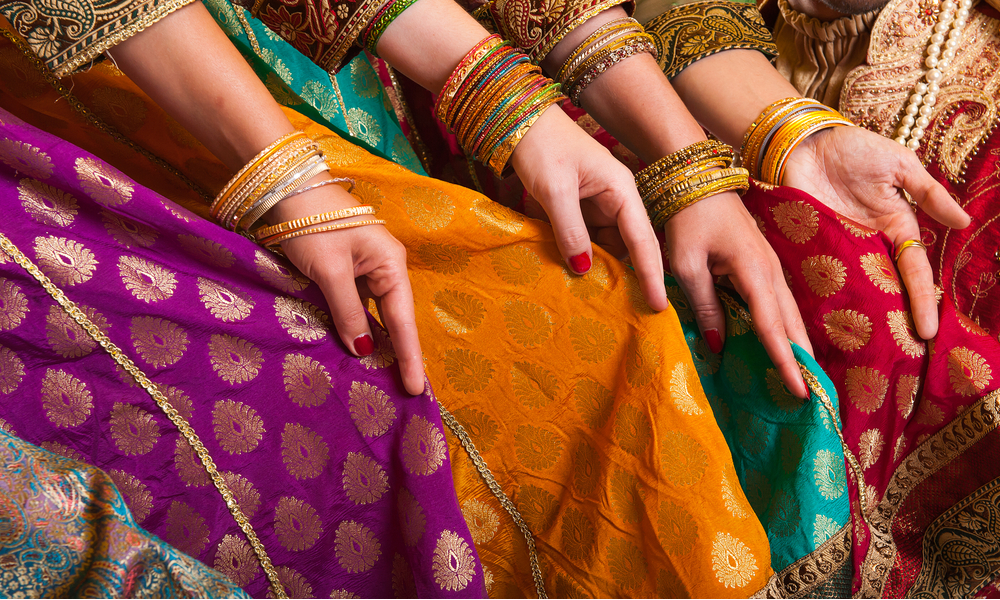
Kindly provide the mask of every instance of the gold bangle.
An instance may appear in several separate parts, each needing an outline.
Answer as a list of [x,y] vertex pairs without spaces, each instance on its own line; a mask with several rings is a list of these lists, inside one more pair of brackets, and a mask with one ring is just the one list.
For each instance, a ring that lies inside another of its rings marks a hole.
[[683,209],[703,199],[720,193],[739,189],[746,190],[749,186],[749,174],[745,170],[739,174],[734,174],[722,179],[717,180],[695,189],[682,196],[670,199],[668,203],[663,203],[648,211],[654,228],[658,229]]
[[326,162],[322,160],[322,155],[318,155],[321,159],[304,171],[300,170],[292,173],[289,177],[281,181],[247,211],[243,214],[235,217],[237,228],[241,228],[246,231],[268,211],[286,198],[290,192],[301,186],[314,177],[325,172],[329,172],[329,167]]
[[379,219],[372,219],[370,220],[354,221],[345,223],[341,223],[308,229],[298,230],[277,236],[276,238],[263,243],[264,246],[269,248],[291,239],[305,235],[335,231],[365,226],[372,225],[385,225],[386,221]]
[[289,147],[284,151],[275,154],[273,160],[261,166],[255,174],[238,190],[234,193],[230,202],[219,211],[218,222],[228,229],[246,213],[258,199],[262,197],[278,182],[292,172],[313,158],[318,154],[318,148],[313,144],[307,144],[293,149]]
[[741,157],[744,165],[751,173],[755,177],[759,178],[763,168],[764,154],[767,148],[774,140],[776,133],[784,124],[798,116],[825,108],[819,103],[811,99],[799,98],[789,98],[787,102],[776,107],[767,114],[763,113],[756,126],[748,130],[745,144],[741,149]]
[[499,46],[506,43],[501,37],[490,37],[477,44],[478,48],[474,49],[471,54],[464,57],[450,77],[440,95],[440,103],[435,111],[439,120],[448,124],[452,110],[451,104],[459,88],[466,78],[486,55]]
[[555,79],[565,84],[567,75],[572,72],[596,50],[597,46],[589,47],[603,37],[612,35],[622,30],[631,29],[642,31],[641,25],[636,20],[629,17],[622,17],[604,24],[595,31],[571,52],[558,71]]
[[853,124],[835,111],[828,109],[813,111],[799,114],[784,124],[773,134],[760,167],[760,180],[780,186],[783,179],[785,165],[788,157],[801,142],[813,133],[828,128],[838,126],[853,126]]
[[214,208],[212,216],[221,222],[226,221],[238,207],[245,203],[252,190],[256,188],[260,181],[264,180],[277,169],[282,167],[314,143],[304,135],[291,140],[270,152],[268,156],[257,162],[252,169],[248,171],[239,183],[228,190],[224,198],[220,197],[220,201]]
[[645,182],[637,185],[640,196],[645,197],[657,195],[663,190],[678,183],[689,180],[697,174],[720,168],[729,168],[732,164],[730,160],[714,157],[708,157],[693,161],[692,163],[667,174],[660,179]]
[[666,173],[668,174],[679,168],[686,168],[698,161],[704,159],[727,159],[731,162],[733,157],[732,148],[716,140],[703,140],[685,147],[659,159],[636,174],[635,179],[638,185],[644,185]]
[[306,137],[304,133],[300,131],[295,131],[281,137],[260,152],[230,179],[213,201],[210,209],[210,213],[214,218],[216,215],[216,211],[221,201],[225,199],[231,191],[237,188],[243,181],[249,173],[255,169],[258,165],[269,157],[281,147],[287,144],[295,138]]
[[251,234],[259,244],[268,238],[295,230],[322,223],[360,216],[374,214],[374,207],[366,205],[346,208],[314,215],[280,223],[276,225],[263,227],[256,230]]

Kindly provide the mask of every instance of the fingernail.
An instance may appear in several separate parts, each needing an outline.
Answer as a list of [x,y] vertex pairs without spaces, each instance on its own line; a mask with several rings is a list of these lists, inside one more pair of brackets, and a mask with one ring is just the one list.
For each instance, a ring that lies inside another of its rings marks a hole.
[[587,253],[582,253],[580,254],[569,258],[569,263],[572,270],[579,274],[586,273],[591,267],[591,259]]
[[369,334],[363,334],[354,339],[355,352],[362,357],[369,356],[374,350],[373,340]]
[[721,353],[723,346],[721,338],[718,329],[708,329],[703,332],[703,337],[708,344],[711,352],[717,354]]
[[804,399],[808,399],[810,395],[810,391],[808,386],[804,378],[802,380],[803,389],[805,389],[805,394]]

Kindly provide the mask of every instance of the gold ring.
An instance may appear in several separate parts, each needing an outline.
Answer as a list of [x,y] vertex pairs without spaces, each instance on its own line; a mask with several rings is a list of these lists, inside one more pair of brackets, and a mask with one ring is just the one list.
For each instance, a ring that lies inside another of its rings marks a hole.
[[927,246],[920,241],[915,239],[905,241],[897,247],[894,254],[894,262],[898,262],[900,256],[904,250],[910,247],[918,247],[923,249],[926,251]]
[[897,188],[902,194],[905,200],[909,205],[915,213],[918,212],[918,204],[906,190],[900,187],[901,188]]

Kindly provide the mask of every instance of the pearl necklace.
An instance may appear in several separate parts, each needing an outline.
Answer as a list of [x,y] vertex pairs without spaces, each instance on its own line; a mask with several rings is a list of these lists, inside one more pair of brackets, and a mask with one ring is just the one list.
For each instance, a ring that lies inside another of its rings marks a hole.
[[929,69],[915,86],[897,131],[895,141],[915,151],[920,147],[920,142],[928,125],[940,88],[939,83],[955,56],[966,23],[970,15],[973,0],[959,0],[957,7],[954,0],[941,0],[939,7],[938,21],[935,26],[926,51],[925,66]]

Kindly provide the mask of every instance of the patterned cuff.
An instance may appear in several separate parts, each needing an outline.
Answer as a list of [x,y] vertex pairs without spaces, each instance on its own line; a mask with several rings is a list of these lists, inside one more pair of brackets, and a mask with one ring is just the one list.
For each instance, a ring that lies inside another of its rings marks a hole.
[[574,29],[596,15],[613,7],[621,5],[631,14],[634,8],[631,0],[573,0],[560,2],[555,0],[495,0],[488,4],[490,12],[501,34],[529,55],[533,62],[538,63],[567,35]]
[[700,59],[726,50],[737,49],[753,49],[761,52],[770,58],[776,56],[777,50],[771,35],[755,5],[725,0],[704,0],[677,6],[646,23],[646,31],[654,38],[659,55],[658,62],[668,78],[673,78],[683,70]]
[[30,48],[58,78],[64,77],[95,59],[108,49],[151,26],[174,11],[194,0],[82,0],[78,2],[48,2],[44,0],[0,0],[0,13],[8,19],[16,32],[26,40]]

